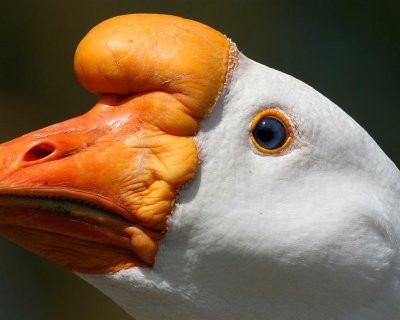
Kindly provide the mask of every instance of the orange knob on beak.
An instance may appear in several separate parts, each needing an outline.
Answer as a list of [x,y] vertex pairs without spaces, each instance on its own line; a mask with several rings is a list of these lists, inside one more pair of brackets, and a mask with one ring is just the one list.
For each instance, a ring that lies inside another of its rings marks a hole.
[[93,273],[113,272],[129,267],[154,264],[158,243],[167,230],[167,219],[173,208],[177,190],[195,175],[198,159],[196,145],[194,139],[203,117],[210,112],[226,81],[229,68],[235,52],[230,42],[217,31],[196,22],[176,17],[160,15],[126,15],[107,20],[91,30],[78,46],[75,59],[75,69],[79,79],[88,90],[102,95],[100,101],[87,113],[79,117],[36,131],[14,140],[0,145],[0,234],[74,271]]

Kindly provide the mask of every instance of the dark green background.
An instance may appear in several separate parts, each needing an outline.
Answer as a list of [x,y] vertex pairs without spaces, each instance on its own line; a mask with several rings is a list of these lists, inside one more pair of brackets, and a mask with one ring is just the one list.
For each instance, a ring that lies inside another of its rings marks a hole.
[[[0,141],[4,141],[38,128],[83,113],[95,102],[96,98],[83,90],[75,79],[72,68],[73,53],[79,40],[92,26],[109,17],[125,13],[142,12],[170,13],[201,21],[229,35],[237,44],[240,50],[253,59],[297,77],[312,86],[339,105],[365,128],[399,167],[400,161],[400,59],[400,36],[399,7],[395,1],[241,1],[224,0],[206,1],[119,1],[115,0],[23,1],[0,0]],[[99,293],[73,275],[21,249],[5,240],[0,239],[0,319],[14,320],[93,319],[129,319],[126,315]]]

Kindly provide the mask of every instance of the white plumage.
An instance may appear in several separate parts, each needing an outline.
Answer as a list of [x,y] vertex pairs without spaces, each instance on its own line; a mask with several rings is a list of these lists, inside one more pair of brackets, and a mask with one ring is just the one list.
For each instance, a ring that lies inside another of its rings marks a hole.
[[[154,269],[132,268],[115,274],[102,276],[81,276],[107,294],[138,320],[166,319],[181,320],[213,319],[224,320],[243,319],[309,320],[332,319],[361,320],[394,320],[400,317],[399,259],[400,215],[400,172],[364,130],[338,107],[315,90],[290,76],[264,66],[240,55],[237,66],[232,72],[232,79],[209,117],[205,120],[197,138],[201,160],[200,170],[194,180],[181,191],[175,210],[169,221],[169,231],[166,239],[162,241]],[[253,147],[249,138],[249,127],[254,115],[266,108],[279,109],[290,121],[296,137],[285,152],[276,155],[263,155]]]

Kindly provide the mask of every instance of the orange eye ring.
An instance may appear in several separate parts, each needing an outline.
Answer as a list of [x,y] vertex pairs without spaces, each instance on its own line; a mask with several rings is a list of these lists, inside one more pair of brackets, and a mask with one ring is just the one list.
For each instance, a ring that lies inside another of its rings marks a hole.
[[[282,113],[276,109],[266,109],[260,112],[253,118],[250,129],[250,138],[255,148],[259,151],[265,154],[272,155],[277,154],[281,152],[289,146],[292,141],[294,137],[293,131],[290,123],[286,116]],[[259,135],[256,134],[255,130],[258,130],[260,121],[265,119],[279,120],[274,122],[278,123],[278,127],[284,129],[285,133],[281,132],[284,136],[282,136],[282,142],[277,147],[269,149],[263,146],[259,143]]]

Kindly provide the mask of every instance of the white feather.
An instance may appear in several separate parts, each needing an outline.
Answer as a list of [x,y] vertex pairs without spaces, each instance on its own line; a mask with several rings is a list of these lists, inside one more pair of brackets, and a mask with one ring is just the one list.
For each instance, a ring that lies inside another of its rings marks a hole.
[[[154,269],[135,268],[104,276],[82,276],[113,299],[138,320],[241,319],[308,320],[335,319],[358,320],[400,319],[399,256],[400,218],[400,173],[367,133],[337,106],[310,87],[292,77],[254,62],[241,55],[232,80],[209,118],[205,120],[197,139],[202,161],[196,177],[180,194],[175,210],[169,221],[170,228],[166,239],[162,241]],[[251,118],[261,110],[272,107],[281,110],[289,119],[295,131],[295,139],[286,152],[273,156],[260,154],[252,146],[249,137]]]

